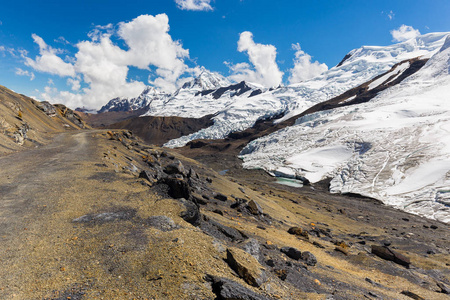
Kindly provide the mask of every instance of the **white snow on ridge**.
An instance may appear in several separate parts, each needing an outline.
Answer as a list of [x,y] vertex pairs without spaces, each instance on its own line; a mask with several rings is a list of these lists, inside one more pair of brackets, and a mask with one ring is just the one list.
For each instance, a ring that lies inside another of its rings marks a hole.
[[[450,223],[450,36],[440,51],[433,56],[422,69],[399,84],[380,93],[377,97],[366,103],[318,113],[299,119],[296,125],[284,129],[250,143],[241,153],[245,168],[261,168],[273,173],[278,170],[307,178],[313,182],[328,177],[332,177],[330,191],[342,193],[350,192],[372,197],[380,200],[389,205],[414,213]],[[435,33],[426,39],[436,38]]]
[[[151,107],[147,115],[175,115],[187,117],[200,117],[207,114],[215,113],[214,125],[193,134],[169,141],[165,146],[172,147],[179,147],[194,139],[218,139],[226,137],[229,133],[246,129],[254,125],[258,119],[272,117],[284,113],[284,117],[275,122],[280,122],[298,114],[318,103],[335,97],[350,89],[366,82],[379,75],[388,71],[396,64],[404,60],[424,56],[428,57],[437,52],[443,44],[447,33],[433,33],[420,36],[408,41],[385,47],[365,46],[350,52],[351,56],[339,66],[334,67],[322,74],[308,81],[272,90],[250,98],[246,95],[235,97],[222,97],[216,100],[206,97],[193,97],[186,99],[182,97],[177,97],[176,101],[166,102],[160,105]],[[395,71],[400,75],[405,65]]]

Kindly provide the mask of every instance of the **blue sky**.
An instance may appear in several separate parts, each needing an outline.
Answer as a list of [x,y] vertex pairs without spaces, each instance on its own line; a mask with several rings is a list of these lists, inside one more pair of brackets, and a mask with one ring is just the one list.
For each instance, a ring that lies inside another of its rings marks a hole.
[[396,42],[391,33],[394,29],[401,35],[435,32],[450,31],[450,0],[349,1],[223,0],[108,1],[104,0],[75,1],[43,0],[39,1],[6,1],[0,11],[0,84],[19,92],[39,99],[65,103],[72,107],[84,105],[97,108],[115,96],[137,96],[145,85],[152,84],[162,89],[173,90],[187,78],[197,75],[203,68],[220,73],[234,80],[247,79],[267,86],[298,82],[334,66],[352,49],[365,45],[388,45]]

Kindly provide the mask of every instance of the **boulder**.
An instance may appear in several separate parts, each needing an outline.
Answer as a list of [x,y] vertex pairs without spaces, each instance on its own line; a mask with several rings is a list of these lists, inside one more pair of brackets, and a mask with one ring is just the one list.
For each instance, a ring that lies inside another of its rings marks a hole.
[[227,201],[228,198],[226,198],[228,197],[220,193],[218,193],[214,195],[214,198],[221,201]]
[[298,250],[298,249],[291,247],[284,247],[279,250],[289,257],[295,260],[297,260],[301,259],[302,255],[301,251]]
[[267,279],[265,274],[263,268],[255,258],[248,253],[241,249],[233,247],[227,248],[227,262],[230,267],[245,281],[250,285],[257,287],[261,286]]
[[200,221],[201,215],[199,209],[195,203],[191,201],[187,200],[183,198],[179,198],[181,199],[178,199],[185,208],[185,209],[180,215],[185,221],[195,226],[196,226],[200,225]]
[[165,173],[170,175],[175,174],[179,174],[184,176],[185,172],[185,169],[183,165],[180,161],[176,161],[176,162],[170,164],[165,167],[164,170]]
[[253,215],[258,215],[263,213],[263,211],[261,207],[258,203],[253,200],[251,200],[247,205],[247,207],[250,213],[255,214]]
[[213,292],[217,295],[216,299],[229,300],[270,300],[266,296],[260,295],[245,287],[236,282],[229,279],[208,275],[204,278],[211,283]]
[[191,194],[188,183],[185,181],[181,175],[170,175],[172,176],[162,178],[159,182],[163,183],[168,185],[169,189],[168,191],[169,195],[170,196],[176,199],[182,198],[186,199],[190,199]]
[[399,253],[394,251],[388,247],[386,246],[382,246],[372,245],[371,248],[371,252],[381,258],[387,260],[391,261],[409,268],[409,267],[411,263],[409,258]]
[[307,251],[306,251],[301,254],[301,258],[307,265],[311,266],[315,266],[317,264],[317,260],[315,256],[311,253]]

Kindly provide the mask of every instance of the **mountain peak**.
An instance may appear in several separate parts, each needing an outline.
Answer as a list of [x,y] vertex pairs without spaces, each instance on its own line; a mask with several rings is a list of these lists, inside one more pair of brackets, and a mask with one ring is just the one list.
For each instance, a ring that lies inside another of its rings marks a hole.
[[210,72],[206,70],[202,70],[202,72],[195,78],[185,83],[182,87],[184,89],[189,89],[210,90],[231,85],[230,81],[223,76],[218,73],[214,72]]

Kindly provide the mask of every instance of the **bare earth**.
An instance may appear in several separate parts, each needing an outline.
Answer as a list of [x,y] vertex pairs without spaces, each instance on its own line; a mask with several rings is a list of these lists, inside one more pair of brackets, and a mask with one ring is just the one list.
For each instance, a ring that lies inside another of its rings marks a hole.
[[[205,220],[213,220],[241,232],[248,240],[255,239],[260,247],[259,268],[267,273],[267,280],[258,288],[248,285],[225,261],[227,247],[242,248],[246,241],[223,240],[183,220],[179,214],[185,209],[181,203],[158,190],[158,185],[137,176],[148,167],[143,159],[149,152],[162,150],[135,140],[128,146],[110,138],[106,131],[68,131],[57,135],[49,145],[0,157],[0,299],[220,299],[205,278],[206,274],[230,279],[269,299],[412,299],[400,292],[408,291],[425,299],[450,299],[436,284],[448,285],[450,278],[449,226],[391,209],[371,200],[329,195],[306,187],[299,189],[277,185],[260,172],[241,170],[238,160],[222,158],[216,165],[217,157],[204,158],[204,164],[176,153],[175,158],[196,171],[202,181],[212,179],[205,186],[228,197],[227,201],[210,200],[199,208]],[[370,244],[382,245],[388,241],[392,248],[411,259],[410,269],[370,254]],[[316,266],[307,266],[282,254],[278,249],[287,246],[310,252],[317,258]],[[229,208],[234,201],[233,197],[257,201],[265,215],[255,216]],[[173,229],[166,231],[150,226],[148,221],[151,216],[166,216],[173,220]],[[291,235],[286,231],[293,226],[298,226],[311,233],[308,239]],[[331,237],[311,235],[317,228],[329,232]],[[344,242],[347,255],[334,249]],[[225,169],[228,165],[229,172],[220,176],[218,171]]]

